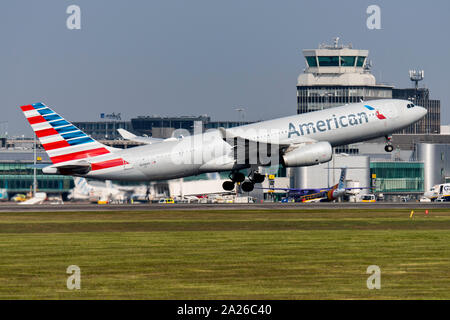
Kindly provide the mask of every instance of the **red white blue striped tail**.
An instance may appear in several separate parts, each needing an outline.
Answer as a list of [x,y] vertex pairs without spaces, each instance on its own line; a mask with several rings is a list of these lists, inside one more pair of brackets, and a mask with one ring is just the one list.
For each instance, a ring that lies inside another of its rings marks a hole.
[[51,109],[41,103],[34,103],[36,104],[27,105],[20,107],[42,145],[49,156],[53,164],[63,163],[69,161],[91,158],[111,154],[114,149],[100,143],[87,135],[71,123],[56,113]]

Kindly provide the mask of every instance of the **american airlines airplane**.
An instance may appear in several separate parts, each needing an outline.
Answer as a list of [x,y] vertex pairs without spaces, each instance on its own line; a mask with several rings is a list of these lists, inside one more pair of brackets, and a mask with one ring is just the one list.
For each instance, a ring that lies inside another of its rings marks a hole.
[[[52,161],[52,165],[43,168],[43,173],[68,175],[108,180],[117,180],[148,181],[174,179],[209,172],[230,171],[230,180],[223,183],[223,188],[228,191],[234,189],[236,183],[240,183],[243,191],[248,192],[253,190],[254,184],[264,182],[264,177],[257,169],[262,166],[275,166],[280,164],[286,167],[308,166],[327,162],[332,159],[332,147],[358,142],[379,137],[386,137],[386,151],[390,152],[394,149],[390,142],[390,134],[419,120],[426,115],[426,109],[404,100],[384,99],[345,105],[338,107],[265,121],[228,129],[221,128],[186,136],[175,137],[162,140],[154,139],[139,140],[146,144],[128,149],[118,149],[107,146],[90,137],[42,103],[22,106],[21,108],[32,128]],[[240,170],[250,168],[250,173],[247,178]]]

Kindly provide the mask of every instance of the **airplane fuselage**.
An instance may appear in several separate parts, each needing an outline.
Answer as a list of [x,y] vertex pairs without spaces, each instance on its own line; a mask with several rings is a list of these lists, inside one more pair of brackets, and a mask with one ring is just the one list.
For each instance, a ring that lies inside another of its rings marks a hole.
[[[226,130],[241,137],[253,141],[260,141],[274,143],[282,145],[291,145],[314,142],[327,141],[332,147],[362,141],[374,138],[386,136],[413,123],[423,117],[426,113],[424,108],[416,106],[412,108],[407,107],[410,101],[386,99],[351,104],[324,110],[259,122]],[[177,139],[169,139],[164,142],[140,146],[115,152],[113,156],[122,158],[125,162],[124,166],[90,172],[84,176],[102,179],[137,180],[161,180],[177,178],[209,172],[236,170],[249,167],[245,164],[236,164],[233,155],[233,146],[226,142],[218,129]]]

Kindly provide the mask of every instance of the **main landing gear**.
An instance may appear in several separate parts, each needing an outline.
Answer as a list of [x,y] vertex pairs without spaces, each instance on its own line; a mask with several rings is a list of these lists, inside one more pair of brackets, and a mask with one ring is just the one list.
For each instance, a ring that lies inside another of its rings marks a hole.
[[256,183],[261,183],[265,180],[265,176],[259,173],[254,171],[249,175],[247,180],[243,173],[236,171],[237,172],[232,172],[229,177],[231,181],[225,181],[222,186],[224,190],[228,191],[232,191],[235,187],[235,183],[240,183],[241,189],[245,192],[249,192],[253,191],[255,182]]
[[386,152],[391,152],[395,149],[394,148],[391,142],[392,137],[391,136],[387,136],[385,137],[386,139],[386,144],[385,148],[384,148]]

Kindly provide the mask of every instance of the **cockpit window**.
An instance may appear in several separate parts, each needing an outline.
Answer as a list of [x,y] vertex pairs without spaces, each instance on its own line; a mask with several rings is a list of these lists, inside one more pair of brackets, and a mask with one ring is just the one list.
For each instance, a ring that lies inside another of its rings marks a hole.
[[416,106],[413,104],[409,104],[408,103],[407,108],[412,108]]

